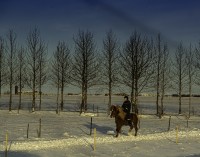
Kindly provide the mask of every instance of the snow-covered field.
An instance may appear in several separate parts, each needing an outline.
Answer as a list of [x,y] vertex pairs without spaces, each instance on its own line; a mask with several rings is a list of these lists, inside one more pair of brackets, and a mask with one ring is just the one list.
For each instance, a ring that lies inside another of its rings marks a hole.
[[[80,116],[78,112],[75,111],[80,100],[77,96],[66,97],[65,104],[65,110],[58,115],[56,114],[55,109],[56,105],[55,100],[55,96],[45,96],[43,103],[43,110],[32,113],[29,112],[30,104],[29,96],[24,97],[23,110],[21,109],[19,115],[15,109],[9,113],[6,107],[8,99],[6,96],[1,99],[0,122],[0,157],[3,157],[5,153],[5,144],[6,132],[8,136],[8,157],[71,157],[75,156],[79,157],[96,156],[100,156],[104,157],[111,156],[125,157],[129,156],[146,157],[150,156],[155,157],[165,156],[174,157],[180,157],[184,156],[189,157],[195,157],[200,156],[200,118],[197,111],[199,111],[198,98],[193,98],[193,105],[195,108],[195,115],[192,115],[188,122],[185,115],[178,116],[176,113],[177,109],[177,100],[174,98],[167,98],[166,103],[166,110],[168,114],[161,119],[152,114],[155,105],[154,98],[150,97],[146,98],[146,97],[140,99],[141,109],[144,114],[140,115],[140,128],[137,137],[128,134],[128,129],[127,125],[122,128],[122,132],[118,138],[113,137],[113,135],[108,135],[107,132],[111,132],[115,130],[115,126],[114,119],[107,116],[105,112],[106,107],[107,97],[101,96],[93,96],[89,97],[90,109],[91,113],[93,110],[93,103],[94,105],[94,115],[96,115],[96,108],[98,105],[99,111],[98,116],[92,117],[92,133],[90,136],[91,116],[87,115]],[[120,97],[113,97],[113,104],[121,104],[124,99]],[[41,137],[38,139],[39,119],[41,119]],[[94,150],[94,128],[96,128],[96,150]],[[185,100],[183,108],[185,113],[187,110],[187,100]],[[168,132],[169,119],[169,115],[172,115],[170,129]],[[17,105],[17,97],[14,97],[14,104]],[[27,136],[27,128],[28,130],[28,139]]]

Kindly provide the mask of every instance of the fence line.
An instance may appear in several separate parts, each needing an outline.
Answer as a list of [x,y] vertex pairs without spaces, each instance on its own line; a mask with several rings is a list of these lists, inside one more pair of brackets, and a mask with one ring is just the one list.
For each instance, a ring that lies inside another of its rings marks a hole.
[[[45,118],[42,117],[42,123],[41,128],[40,128],[39,127],[39,117],[33,121],[33,120],[29,121],[29,120],[22,122],[26,122],[23,125],[21,121],[20,124],[14,124],[12,127],[12,122],[8,122],[8,123],[2,121],[0,122],[1,126],[1,130],[8,130],[9,136],[9,140],[11,141],[15,141],[36,140],[37,142],[38,134],[37,129],[41,129],[42,133],[40,137],[45,139],[46,140],[50,139],[50,140],[63,138],[67,136],[63,135],[65,132],[63,131],[70,132],[70,127],[74,127],[79,128],[76,126],[81,126],[83,128],[82,131],[78,130],[78,136],[80,136],[85,132],[84,136],[89,134],[89,130],[92,129],[90,124],[91,118],[89,117],[82,117],[77,115],[75,116],[71,116],[70,120],[66,119],[68,117],[62,117],[58,119],[54,119],[58,116]],[[191,126],[198,122],[198,120],[194,119],[189,119],[188,124],[189,122],[189,126],[187,127],[187,120],[183,119],[184,116],[172,116],[170,124],[173,124],[169,127],[175,130],[177,125],[179,125],[179,131],[180,131],[187,128],[187,131],[188,130],[193,129],[195,128]],[[110,119],[110,120],[106,117],[94,117],[92,123],[94,124],[93,127],[98,127],[101,129],[101,125],[98,126],[99,123],[108,126],[106,129],[111,129],[111,128],[115,129],[115,126],[114,119]],[[166,121],[166,125],[165,129],[167,130],[167,125],[168,123],[166,115],[163,119],[156,118],[148,119],[144,119],[148,122],[152,121],[152,125],[154,122],[165,123]],[[156,131],[162,131],[163,133],[164,127],[165,126],[162,127],[158,127],[157,126]],[[3,137],[6,137],[0,134],[1,135],[0,140],[1,142],[4,141]],[[73,120],[73,117],[79,117],[79,119],[77,120]],[[112,121],[112,127],[109,127],[110,125],[110,121]],[[100,130],[97,128],[98,132]],[[75,135],[77,135],[76,132]],[[67,120],[62,120],[65,119]]]

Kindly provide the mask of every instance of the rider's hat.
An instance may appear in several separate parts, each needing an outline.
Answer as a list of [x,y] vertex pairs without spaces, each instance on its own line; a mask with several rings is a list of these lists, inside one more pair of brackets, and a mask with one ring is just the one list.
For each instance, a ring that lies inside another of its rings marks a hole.
[[128,99],[128,96],[126,95],[125,94],[124,98]]

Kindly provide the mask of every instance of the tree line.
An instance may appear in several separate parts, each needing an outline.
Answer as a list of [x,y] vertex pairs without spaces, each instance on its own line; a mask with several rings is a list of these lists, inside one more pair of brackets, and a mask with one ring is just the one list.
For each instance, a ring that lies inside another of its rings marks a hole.
[[179,109],[178,113],[182,114],[181,106],[183,93],[189,93],[189,99],[188,112],[190,116],[191,106],[191,99],[193,86],[200,84],[198,80],[200,68],[200,46],[191,44],[186,48],[180,41],[175,50],[170,50],[169,46],[162,38],[160,34],[153,38],[149,38],[136,31],[129,35],[125,43],[120,43],[115,33],[111,30],[105,33],[105,37],[102,41],[102,48],[98,50],[93,33],[89,31],[79,30],[73,38],[74,44],[74,48],[73,53],[66,41],[59,41],[51,57],[48,53],[48,46],[42,38],[39,29],[36,27],[29,32],[23,45],[17,44],[17,35],[13,30],[9,30],[4,38],[0,36],[0,97],[2,94],[2,89],[4,86],[9,87],[9,111],[12,111],[12,92],[15,85],[19,86],[19,95],[18,112],[21,108],[22,101],[21,97],[22,89],[26,87],[32,89],[32,111],[34,112],[36,108],[36,91],[38,91],[40,100],[38,109],[41,110],[42,102],[42,88],[47,82],[51,82],[52,86],[57,89],[57,114],[64,109],[64,91],[69,84],[78,87],[81,91],[82,98],[81,103],[80,112],[87,110],[87,103],[88,89],[95,86],[99,86],[106,89],[108,93],[108,113],[112,102],[112,96],[114,88],[121,87],[128,89],[128,93],[132,106],[132,111],[138,113],[138,98],[142,91],[148,91],[156,93],[156,100],[155,109],[157,115],[164,115],[164,100],[166,93],[174,91],[177,93],[179,100]]

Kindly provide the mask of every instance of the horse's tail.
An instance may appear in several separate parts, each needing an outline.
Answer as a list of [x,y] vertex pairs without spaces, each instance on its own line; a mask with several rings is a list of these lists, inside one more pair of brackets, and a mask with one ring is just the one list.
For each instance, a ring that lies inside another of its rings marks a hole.
[[133,117],[133,122],[135,127],[137,127],[137,129],[140,129],[140,118],[138,114],[136,113],[131,113]]

